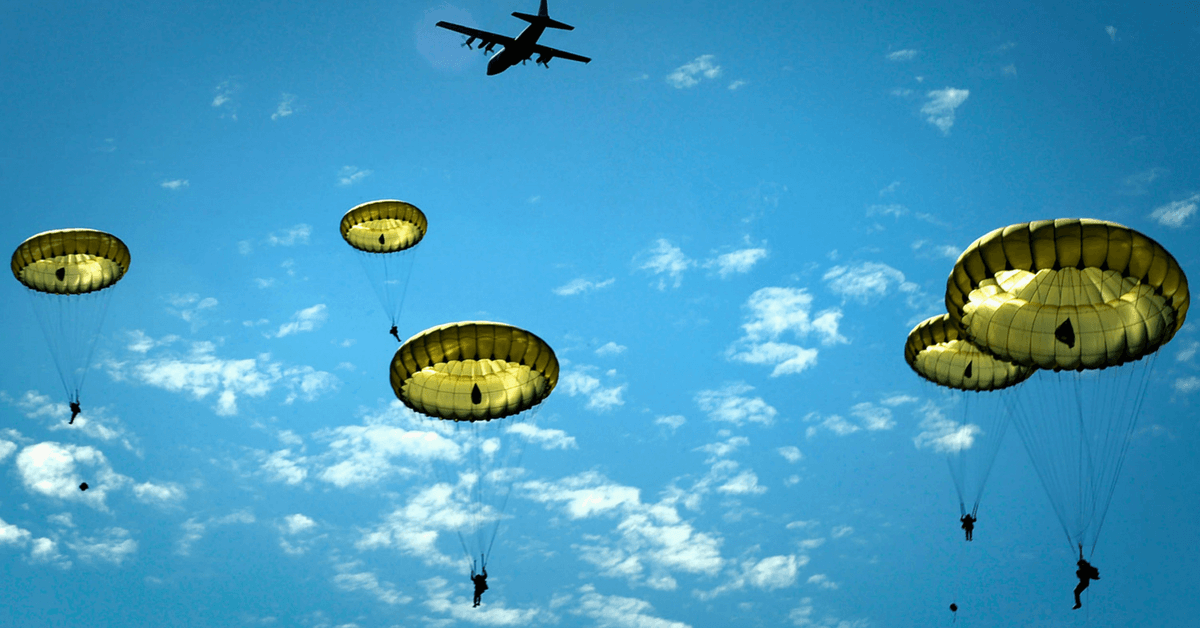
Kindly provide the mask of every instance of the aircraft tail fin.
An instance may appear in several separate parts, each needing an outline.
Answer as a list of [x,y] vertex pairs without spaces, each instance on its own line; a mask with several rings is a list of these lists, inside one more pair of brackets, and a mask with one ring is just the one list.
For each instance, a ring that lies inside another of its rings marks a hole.
[[533,24],[541,25],[546,28],[551,28],[565,30],[573,30],[573,26],[549,18],[547,7],[547,0],[541,0],[539,11],[537,16],[519,12],[512,12],[513,16]]

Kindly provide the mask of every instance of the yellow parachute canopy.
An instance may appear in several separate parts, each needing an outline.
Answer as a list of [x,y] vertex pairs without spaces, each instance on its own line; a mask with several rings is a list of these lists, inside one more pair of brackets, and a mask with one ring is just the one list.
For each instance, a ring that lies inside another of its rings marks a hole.
[[26,240],[14,251],[11,262],[11,269],[17,280],[30,289],[43,293],[69,295],[82,294],[102,290],[118,282],[128,270],[131,259],[129,249],[119,238],[105,232],[88,229],[67,229],[40,233]]
[[1060,219],[1017,224],[992,231],[970,245],[957,261],[947,283],[946,303],[951,323],[962,329],[966,338],[1003,361],[1054,370],[1082,370],[1114,366],[1143,358],[1171,339],[1184,323],[1189,302],[1186,276],[1173,256],[1154,240],[1117,223],[1088,219]]
[[416,245],[425,236],[428,225],[426,216],[420,209],[406,202],[395,200],[376,200],[355,207],[348,211],[342,219],[340,227],[341,234],[347,243],[359,250],[371,253],[391,253],[404,250]]
[[539,404],[551,393],[558,380],[559,364],[551,347],[534,334],[512,326],[494,322],[460,322],[435,327],[419,333],[403,343],[392,360],[390,378],[395,395],[407,406],[415,411],[439,419],[458,421],[486,421],[518,414]]
[[1027,379],[1036,369],[1001,361],[985,353],[962,337],[962,332],[950,323],[948,313],[920,322],[909,334],[905,347],[905,358],[909,366],[920,376],[938,385],[966,391],[990,391],[1012,386]]

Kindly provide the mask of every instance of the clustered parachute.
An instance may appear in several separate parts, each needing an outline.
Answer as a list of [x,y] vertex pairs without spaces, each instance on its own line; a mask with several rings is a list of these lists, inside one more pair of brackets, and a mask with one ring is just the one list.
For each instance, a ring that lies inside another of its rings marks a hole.
[[390,320],[393,333],[399,341],[397,327],[413,263],[414,248],[424,237],[428,228],[428,222],[424,213],[412,204],[397,200],[376,200],[353,207],[341,219],[340,230],[343,239],[360,254],[364,269]]
[[[412,410],[430,418],[453,425],[457,443],[467,452],[472,468],[461,474],[459,483],[443,477],[445,483],[461,485],[470,492],[465,514],[466,525],[457,533],[468,560],[479,555],[485,568],[506,507],[520,453],[519,438],[510,438],[504,443],[502,436],[513,431],[506,423],[524,420],[551,394],[559,378],[559,363],[552,348],[538,336],[519,328],[495,322],[461,322],[442,325],[423,331],[404,342],[392,359],[389,381],[397,398]],[[457,470],[444,467],[439,472],[446,476]]]
[[1096,544],[1145,394],[1155,353],[1182,328],[1190,302],[1186,276],[1173,256],[1154,240],[1134,230],[1112,222],[1087,219],[1059,219],[1016,224],[994,230],[975,241],[959,256],[947,280],[946,314],[921,323],[909,333],[905,349],[906,362],[920,375],[935,384],[960,390],[983,391],[1019,388],[1021,392],[1008,409],[1073,550]]
[[41,233],[28,238],[17,247],[12,256],[11,269],[16,280],[26,287],[72,409],[78,414],[80,393],[113,287],[128,271],[131,259],[129,248],[115,235],[91,229],[66,229]]

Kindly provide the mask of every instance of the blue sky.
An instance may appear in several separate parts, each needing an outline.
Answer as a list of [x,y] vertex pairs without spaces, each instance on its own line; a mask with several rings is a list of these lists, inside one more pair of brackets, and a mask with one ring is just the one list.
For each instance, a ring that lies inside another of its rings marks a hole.
[[[872,627],[950,624],[949,601],[971,626],[1189,625],[1195,615],[1197,474],[1200,336],[1191,322],[1161,351],[1094,558],[1102,574],[1080,611],[1070,611],[1075,564],[1053,511],[1014,431],[1001,446],[971,546],[964,544],[946,460],[920,443],[932,407],[955,410],[905,366],[901,348],[912,325],[943,310],[944,281],[959,251],[993,227],[1049,217],[1090,217],[1122,222],[1162,242],[1188,272],[1197,266],[1200,14],[1132,3],[1016,3],[984,8],[956,3],[550,3],[550,15],[577,28],[545,34],[543,43],[594,58],[588,66],[560,60],[485,77],[485,58],[432,24],[441,18],[513,35],[524,25],[508,13],[537,9],[525,3],[131,3],[101,8],[70,2],[9,3],[0,8],[0,180],[7,247],[44,230],[83,226],[118,234],[133,252],[131,272],[114,288],[75,426],[24,287],[6,280],[0,415],[0,624],[381,627],[499,625]],[[386,381],[395,342],[364,272],[336,229],[344,211],[381,197],[408,200],[428,215],[400,325],[402,337],[451,320],[499,320],[534,331],[555,348],[564,370],[558,388],[520,434],[500,432],[525,446],[480,609],[471,609],[467,566],[453,529],[456,506],[418,437],[437,430],[398,405]]]

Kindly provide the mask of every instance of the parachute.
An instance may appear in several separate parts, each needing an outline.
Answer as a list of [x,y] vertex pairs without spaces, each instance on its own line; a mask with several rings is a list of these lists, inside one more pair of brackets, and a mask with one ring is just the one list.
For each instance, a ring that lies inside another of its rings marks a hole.
[[396,200],[376,200],[354,207],[343,216],[340,226],[341,237],[353,248],[361,254],[360,259],[393,327],[397,325],[412,267],[413,249],[425,236],[428,224],[423,212],[411,204]]
[[550,345],[532,333],[506,324],[490,322],[458,322],[430,328],[405,341],[392,358],[390,382],[396,397],[413,411],[451,425],[456,440],[468,457],[471,469],[443,469],[445,476],[457,471],[458,482],[444,476],[441,481],[468,490],[465,524],[458,535],[468,561],[482,554],[485,566],[498,532],[521,455],[520,444],[513,422],[527,419],[552,392],[559,378],[559,363]]
[[1012,418],[1073,550],[1089,545],[1093,553],[1149,383],[1155,352],[1183,326],[1189,304],[1186,276],[1172,255],[1150,237],[1116,223],[1086,219],[1060,219],[1017,224],[992,231],[971,244],[958,259],[947,283],[946,303],[950,321],[963,330],[964,337],[997,359],[1044,370],[1025,383],[1027,404],[1020,404]]
[[69,401],[78,404],[79,397],[111,293],[111,288],[127,273],[131,259],[129,249],[119,238],[105,232],[88,229],[67,229],[41,233],[27,239],[17,247],[12,256],[11,269],[16,279],[27,288],[38,320],[41,326]]
[[947,313],[921,322],[909,333],[905,347],[905,360],[918,375],[940,388],[961,411],[955,420],[945,417],[939,405],[926,405],[923,432],[916,440],[916,444],[945,454],[958,496],[961,514],[976,517],[983,490],[1008,425],[1013,387],[1027,379],[1035,369],[1001,361],[985,353],[962,337],[962,331],[953,326]]

